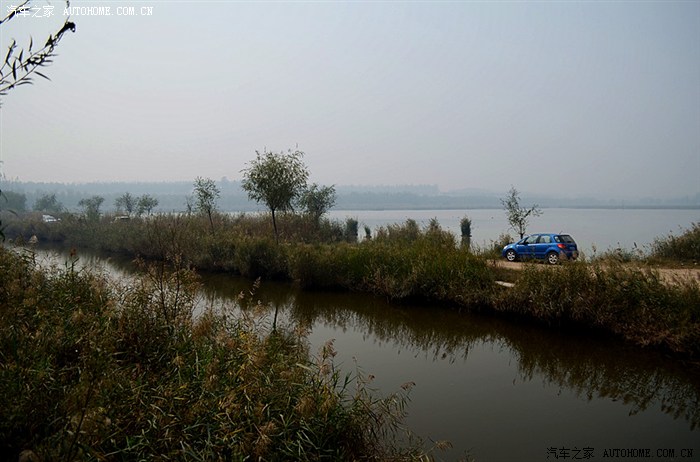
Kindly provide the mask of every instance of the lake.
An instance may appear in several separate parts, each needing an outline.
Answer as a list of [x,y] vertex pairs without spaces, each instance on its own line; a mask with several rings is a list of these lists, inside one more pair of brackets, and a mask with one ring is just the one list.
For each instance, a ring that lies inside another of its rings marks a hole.
[[[530,233],[542,232],[567,233],[573,236],[582,252],[588,256],[608,250],[618,248],[632,250],[636,247],[644,252],[648,251],[655,238],[667,236],[671,233],[678,236],[693,223],[700,222],[700,210],[676,209],[590,209],[546,208],[541,216],[532,218],[527,229]],[[498,240],[499,235],[507,233],[516,238],[518,234],[510,229],[503,209],[466,209],[464,210],[431,210],[331,211],[329,216],[334,219],[344,220],[349,217],[357,219],[360,223],[360,238],[364,237],[363,225],[368,226],[374,233],[379,226],[403,222],[410,218],[416,220],[420,226],[427,226],[432,218],[436,218],[443,228],[453,232],[458,238],[461,234],[460,221],[466,214],[472,221],[472,244],[481,247],[489,246],[490,242]]]
[[[700,457],[700,365],[671,359],[659,353],[631,347],[613,339],[546,328],[487,315],[469,314],[432,306],[391,305],[381,298],[360,294],[329,292],[304,292],[290,284],[264,282],[254,295],[267,306],[267,323],[271,323],[276,309],[281,324],[308,326],[313,353],[330,339],[338,352],[336,363],[345,372],[375,376],[372,385],[380,394],[396,393],[405,382],[414,382],[406,424],[427,441],[449,440],[454,448],[437,455],[444,460],[456,460],[468,453],[478,461],[552,461],[555,454],[591,454],[594,460],[602,460],[606,451],[616,449],[649,449],[653,460],[681,460],[681,454]],[[202,305],[235,304],[239,292],[252,290],[253,281],[222,274],[203,274]],[[100,257],[80,251],[78,264],[104,268],[115,278],[135,278],[135,269],[128,260]],[[63,261],[67,255],[42,250],[39,260]],[[655,456],[670,454],[677,458]]]

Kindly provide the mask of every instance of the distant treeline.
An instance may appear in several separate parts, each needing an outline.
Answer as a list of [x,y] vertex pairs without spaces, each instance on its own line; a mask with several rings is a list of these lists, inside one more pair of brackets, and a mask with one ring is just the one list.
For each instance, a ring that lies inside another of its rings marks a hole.
[[[186,210],[187,198],[193,193],[193,182],[184,181],[172,182],[137,182],[85,183],[75,184],[9,181],[3,181],[0,187],[5,197],[0,208],[21,211],[31,210],[37,199],[47,194],[55,194],[57,200],[68,210],[78,210],[80,200],[97,194],[105,199],[103,211],[114,211],[116,198],[127,192],[133,195],[149,194],[158,200],[157,212],[177,212]],[[436,185],[398,185],[394,186],[337,186],[336,210],[396,210],[502,208],[501,200],[506,193],[477,190],[462,190],[442,193]],[[648,198],[628,199],[613,198],[606,200],[588,197],[575,198],[524,194],[523,201],[527,203],[536,203],[542,207],[599,208],[700,208],[700,194],[669,199]],[[221,192],[217,205],[220,211],[249,211],[262,210],[260,205],[248,199],[239,182],[223,178],[216,183]]]

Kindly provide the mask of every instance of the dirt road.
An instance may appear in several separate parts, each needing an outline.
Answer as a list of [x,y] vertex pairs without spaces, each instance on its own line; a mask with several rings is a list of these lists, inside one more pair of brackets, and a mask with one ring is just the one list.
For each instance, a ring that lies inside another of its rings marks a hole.
[[[668,283],[676,283],[679,281],[685,281],[690,280],[700,285],[700,268],[694,267],[692,268],[652,268],[658,271],[664,281]],[[509,262],[505,260],[494,260],[493,262],[497,267],[517,271],[521,270],[527,265],[535,265],[535,267],[547,268],[551,266],[537,262],[531,263],[513,262]]]

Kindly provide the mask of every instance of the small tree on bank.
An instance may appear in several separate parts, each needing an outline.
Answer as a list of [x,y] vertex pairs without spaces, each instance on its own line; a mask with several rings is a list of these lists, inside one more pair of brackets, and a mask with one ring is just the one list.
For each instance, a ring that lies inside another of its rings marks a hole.
[[313,219],[316,224],[320,223],[320,218],[332,208],[335,204],[336,198],[336,194],[334,186],[319,186],[318,184],[314,183],[303,192],[299,199],[299,206]]
[[115,207],[120,211],[124,211],[130,217],[137,207],[137,198],[127,192],[115,199]]
[[137,206],[137,214],[140,216],[144,214],[150,215],[153,209],[158,206],[159,202],[157,199],[148,194],[144,194],[138,199]]
[[259,203],[263,202],[271,212],[276,243],[280,243],[276,219],[276,212],[292,210],[294,202],[300,197],[306,187],[309,172],[302,160],[304,153],[298,150],[294,151],[289,150],[286,152],[275,153],[268,151],[261,152],[256,151],[256,159],[250,162],[249,167],[243,170],[243,180],[241,186],[248,194],[249,198]]
[[505,199],[501,199],[501,202],[506,212],[507,218],[510,225],[513,230],[519,233],[521,240],[524,236],[529,222],[529,218],[539,216],[543,213],[536,204],[529,208],[523,208],[520,204],[519,192],[512,186]]
[[88,198],[81,199],[78,203],[79,206],[83,208],[83,212],[86,218],[90,221],[97,221],[100,216],[100,208],[105,199],[102,197],[96,195]]
[[216,210],[216,205],[217,201],[220,196],[220,192],[213,179],[208,178],[196,177],[194,184],[194,190],[195,208],[201,213],[207,215],[210,223],[212,234],[214,231],[213,218],[213,214]]

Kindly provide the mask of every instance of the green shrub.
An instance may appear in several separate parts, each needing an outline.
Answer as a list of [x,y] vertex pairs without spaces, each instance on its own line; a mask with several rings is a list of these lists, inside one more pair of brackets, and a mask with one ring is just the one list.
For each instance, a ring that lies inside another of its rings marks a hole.
[[244,237],[237,241],[234,262],[235,267],[241,275],[254,279],[261,277],[272,279],[276,279],[285,278],[287,274],[287,259],[284,247],[277,245],[272,238],[254,238]]
[[501,258],[502,250],[505,246],[509,244],[517,241],[508,233],[498,235],[498,239],[490,241],[490,245],[489,245],[484,249],[480,249],[479,253],[485,257],[490,258]]
[[343,282],[342,271],[339,267],[340,263],[339,250],[338,246],[320,245],[303,245],[295,247],[291,253],[289,260],[289,270],[291,278],[299,283],[302,288],[309,289],[320,289],[341,288],[344,286]]
[[352,243],[357,242],[358,235],[358,231],[359,223],[357,219],[353,218],[347,218],[345,224],[345,228],[343,234],[345,240]]

